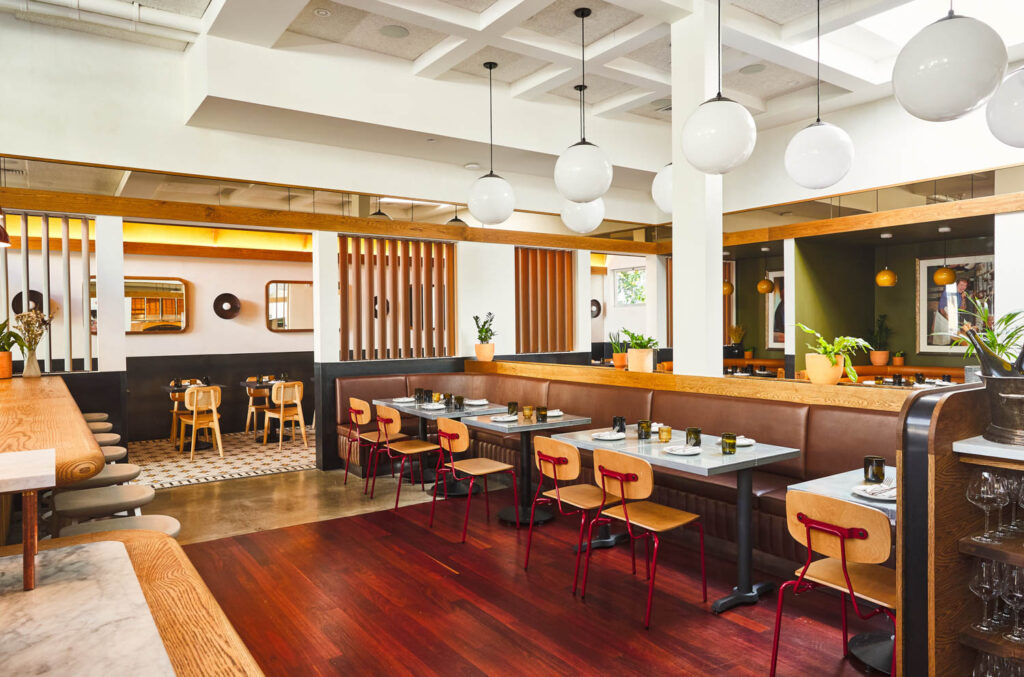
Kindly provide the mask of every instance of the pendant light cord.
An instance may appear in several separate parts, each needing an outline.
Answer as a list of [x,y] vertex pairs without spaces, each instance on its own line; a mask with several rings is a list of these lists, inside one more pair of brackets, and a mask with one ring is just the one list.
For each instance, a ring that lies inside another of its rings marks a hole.
[[821,124],[821,99],[820,95],[821,73],[821,0],[817,0],[817,89],[816,93],[817,101],[817,111],[816,122]]
[[489,113],[490,155],[490,173],[493,174],[493,68],[488,68],[489,84]]
[[718,15],[717,19],[718,23],[718,84],[717,98],[722,98],[722,2],[719,0],[718,5]]
[[581,19],[581,83],[582,87],[580,91],[580,117],[581,141],[585,141],[585,92],[586,88],[585,71],[585,21],[586,15],[580,17]]

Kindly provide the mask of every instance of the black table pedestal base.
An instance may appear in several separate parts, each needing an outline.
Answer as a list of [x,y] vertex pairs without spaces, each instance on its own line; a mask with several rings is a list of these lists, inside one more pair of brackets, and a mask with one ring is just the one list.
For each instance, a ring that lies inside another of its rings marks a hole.
[[[449,476],[451,475],[446,475],[447,493],[447,497],[451,498],[456,497],[464,497],[468,495],[469,480],[467,479],[456,481]],[[445,486],[437,486],[437,498],[441,499],[445,498]],[[482,487],[478,484],[474,484],[473,493],[475,495],[482,493]],[[433,488],[428,488],[428,491],[432,492]]]
[[894,648],[894,638],[892,634],[881,632],[871,632],[857,635],[849,639],[848,645],[850,654],[866,666],[885,675],[890,675]]
[[[610,528],[606,525],[601,525],[597,535],[591,540],[591,547],[594,549],[605,549],[614,547],[618,544],[629,541],[629,536],[627,532],[622,532],[614,534],[610,533]],[[587,544],[585,541],[580,549],[582,553],[587,551]],[[577,550],[575,546],[571,547],[574,553]]]
[[[498,511],[498,518],[503,523],[512,525],[516,525],[516,514],[514,506],[506,506]],[[544,524],[554,519],[554,515],[549,511],[541,508],[537,508],[534,514],[534,525]],[[528,528],[530,521],[530,514],[528,508],[525,512],[520,508],[519,515],[519,522],[521,528]]]
[[734,588],[732,592],[724,597],[717,600],[712,604],[712,609],[713,613],[718,614],[729,610],[737,606],[757,603],[762,596],[770,595],[775,589],[775,584],[766,582],[754,584],[750,592],[741,592],[738,588]]

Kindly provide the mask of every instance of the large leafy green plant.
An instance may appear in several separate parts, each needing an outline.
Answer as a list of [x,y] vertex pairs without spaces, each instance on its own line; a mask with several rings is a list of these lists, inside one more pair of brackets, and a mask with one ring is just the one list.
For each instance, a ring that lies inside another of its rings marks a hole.
[[619,332],[611,332],[609,335],[609,341],[611,344],[612,351],[614,354],[625,353],[628,346],[623,343]]
[[482,321],[478,315],[474,315],[473,318],[476,325],[479,343],[484,344],[490,343],[493,338],[496,334],[492,327],[494,319],[493,313],[488,312]]
[[637,349],[654,349],[658,347],[658,342],[656,338],[647,336],[643,334],[633,332],[624,328],[621,330],[628,337],[630,348]]
[[[963,312],[972,318],[961,329],[974,328],[983,344],[1004,359],[1013,362],[1016,356],[1013,351],[1018,350],[1024,340],[1024,311],[1014,311],[995,318],[986,303],[969,296],[967,298],[974,309]],[[971,343],[959,335],[954,342],[958,345],[966,345],[965,357],[973,356],[975,351]]]
[[817,341],[813,343],[808,343],[807,347],[816,353],[824,355],[829,358],[830,362],[834,367],[837,363],[837,356],[845,357],[844,363],[846,374],[854,383],[858,380],[857,374],[851,359],[858,350],[865,352],[873,349],[870,343],[863,339],[847,336],[835,337],[832,342],[826,341],[820,333],[801,323],[797,323],[798,327],[805,332],[816,337]]
[[18,346],[22,352],[26,352],[26,345],[22,336],[16,331],[9,328],[9,321],[5,320],[0,325],[0,352],[10,352],[14,346]]
[[892,332],[887,322],[887,314],[882,314],[878,316],[875,327],[868,337],[868,341],[871,343],[875,350],[888,350],[889,344],[889,338]]

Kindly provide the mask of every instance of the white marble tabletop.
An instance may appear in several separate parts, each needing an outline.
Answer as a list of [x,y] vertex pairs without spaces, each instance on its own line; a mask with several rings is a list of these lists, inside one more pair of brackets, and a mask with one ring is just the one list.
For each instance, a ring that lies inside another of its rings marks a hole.
[[0,453],[0,493],[30,491],[54,487],[56,483],[55,476],[55,449],[41,449]]
[[393,398],[374,399],[371,404],[388,406],[396,409],[400,412],[431,420],[436,420],[442,418],[459,419],[470,416],[476,416],[486,414],[502,414],[507,412],[507,405],[501,405],[494,403],[478,406],[465,405],[462,410],[447,407],[440,409],[424,409],[422,404],[411,402],[395,402]]
[[652,433],[651,440],[638,440],[635,424],[627,427],[625,439],[616,441],[595,440],[592,436],[594,432],[611,431],[611,427],[557,434],[552,438],[568,442],[580,448],[592,450],[598,448],[627,453],[644,458],[654,465],[703,476],[709,476],[738,471],[798,457],[800,449],[757,443],[749,447],[738,447],[735,455],[723,455],[717,442],[720,438],[706,434],[702,435],[701,454],[693,456],[677,456],[666,453],[664,449],[669,446],[680,446],[685,444],[685,430],[673,429],[671,442],[659,442],[657,433]]
[[531,419],[524,419],[523,414],[520,412],[516,421],[503,422],[493,421],[491,415],[481,415],[464,419],[464,423],[469,426],[509,434],[546,430],[584,425],[591,423],[591,418],[570,414],[565,414],[555,417],[549,416],[546,422],[537,421],[536,413]]
[[[863,485],[864,475],[863,469],[854,470],[811,480],[789,486],[788,491],[803,491],[840,499],[880,510],[888,516],[891,523],[895,523],[897,512],[897,502],[872,499],[852,493],[854,487]],[[885,466],[885,477],[896,477],[896,468],[891,466]]]

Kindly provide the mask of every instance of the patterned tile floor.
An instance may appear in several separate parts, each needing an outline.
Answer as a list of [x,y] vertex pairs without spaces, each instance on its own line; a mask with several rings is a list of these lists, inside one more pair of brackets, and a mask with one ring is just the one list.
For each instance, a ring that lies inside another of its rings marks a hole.
[[303,447],[301,438],[286,441],[279,452],[277,443],[260,444],[248,433],[232,433],[222,435],[225,458],[220,458],[216,448],[196,451],[194,460],[189,460],[189,447],[187,442],[184,452],[178,452],[167,438],[128,443],[128,461],[141,467],[142,471],[136,482],[158,489],[230,479],[259,476],[315,468],[315,438],[311,427],[307,432],[309,448]]

